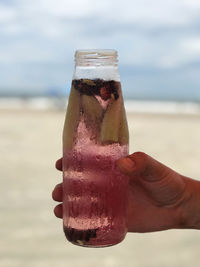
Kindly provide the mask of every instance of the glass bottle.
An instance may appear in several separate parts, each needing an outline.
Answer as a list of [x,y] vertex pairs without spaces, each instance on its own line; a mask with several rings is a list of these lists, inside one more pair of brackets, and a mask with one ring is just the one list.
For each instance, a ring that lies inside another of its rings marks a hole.
[[77,50],[75,54],[75,67],[66,115],[63,133],[63,222],[64,232],[68,240],[74,244],[89,247],[99,247],[110,246],[121,242],[124,238],[127,232],[126,219],[128,178],[119,171],[116,166],[116,160],[124,156],[128,155],[128,144],[129,140],[128,129],[122,94],[118,67],[117,52],[114,50]]

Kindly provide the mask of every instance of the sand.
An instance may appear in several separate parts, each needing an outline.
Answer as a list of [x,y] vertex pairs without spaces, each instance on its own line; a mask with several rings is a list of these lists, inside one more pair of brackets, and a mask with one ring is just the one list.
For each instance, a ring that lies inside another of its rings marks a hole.
[[[0,143],[1,150],[0,171],[1,182],[0,187],[1,200],[0,205],[1,216],[0,223],[0,267],[101,267],[130,267],[134,266],[141,267],[179,267],[199,266],[200,231],[194,230],[174,230],[145,234],[129,233],[122,243],[113,247],[101,249],[89,249],[75,246],[66,241],[62,231],[62,221],[54,217],[53,212],[54,203],[51,198],[51,193],[54,186],[61,181],[61,174],[54,167],[55,160],[61,156],[61,139],[64,116],[64,112],[48,111],[8,111],[0,111],[0,130],[1,134]],[[199,167],[200,163],[200,116],[145,114],[128,114],[128,119],[130,131],[130,152],[139,151],[144,151],[184,175],[198,179],[200,175]]]

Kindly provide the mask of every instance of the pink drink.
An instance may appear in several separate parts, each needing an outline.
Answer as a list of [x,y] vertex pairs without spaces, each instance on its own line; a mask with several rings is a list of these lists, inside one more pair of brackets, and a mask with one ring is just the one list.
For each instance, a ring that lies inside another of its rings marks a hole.
[[[100,247],[113,245],[123,241],[127,231],[126,221],[128,185],[128,177],[124,175],[117,169],[116,162],[119,158],[126,156],[128,153],[128,130],[120,82],[116,79],[99,79],[77,78],[72,81],[72,85],[67,110],[63,135],[63,225],[65,234],[67,239],[74,244],[89,247]],[[116,64],[116,51],[107,51],[106,51],[85,53],[85,51],[78,51],[79,56],[76,63],[80,68],[75,69],[75,76],[99,76],[98,71],[102,74],[106,71],[113,77],[118,77]],[[97,69],[93,66],[96,53],[100,56]],[[103,62],[109,65],[106,67],[100,66]],[[89,68],[91,63],[93,67]]]
[[122,146],[113,144],[115,145],[108,145],[105,147],[89,146],[85,149],[78,147],[70,153],[67,153],[64,157],[64,192],[65,192],[63,201],[64,217],[64,231],[67,238],[70,242],[81,245],[99,247],[112,245],[120,242],[124,239],[127,229],[126,224],[127,186],[128,178],[120,173],[115,164],[116,160],[121,157],[127,155],[127,146]]

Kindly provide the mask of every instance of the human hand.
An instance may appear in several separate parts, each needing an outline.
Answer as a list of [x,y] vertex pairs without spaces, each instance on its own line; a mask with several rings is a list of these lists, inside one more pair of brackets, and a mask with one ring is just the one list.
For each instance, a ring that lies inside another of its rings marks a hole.
[[199,214],[200,208],[200,182],[183,176],[157,161],[143,152],[137,152],[127,157],[118,160],[117,165],[122,172],[130,176],[128,214],[128,230],[131,232],[148,232],[178,228],[196,228],[200,227],[199,222],[200,218]]
[[[128,205],[127,224],[129,232],[150,232],[178,228],[189,228],[200,229],[200,182],[183,176],[157,161],[143,152],[137,152],[127,157],[122,158],[116,163],[121,172],[129,176],[130,178],[128,200]],[[55,188],[52,195],[54,200],[62,202],[62,184],[58,184]],[[57,217],[62,218],[62,204],[55,207],[54,212]],[[58,170],[62,170],[62,158],[56,162],[56,167]]]
[[[52,196],[53,200],[57,201],[58,202],[62,202],[63,196],[62,183],[58,184],[57,184],[54,189],[52,193]],[[62,218],[63,214],[62,207],[62,203],[58,204],[54,209],[54,213],[56,217],[61,218]],[[62,171],[62,159],[61,157],[58,161],[57,159],[55,166],[57,170]]]

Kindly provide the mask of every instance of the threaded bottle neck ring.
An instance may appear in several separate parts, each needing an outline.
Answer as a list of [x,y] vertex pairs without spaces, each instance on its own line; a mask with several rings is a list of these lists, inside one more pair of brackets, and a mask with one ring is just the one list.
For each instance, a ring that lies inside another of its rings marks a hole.
[[75,62],[76,66],[84,66],[89,67],[96,66],[94,67],[103,66],[118,66],[118,55],[116,50],[107,49],[101,50],[93,49],[95,50],[77,50],[75,53]]

